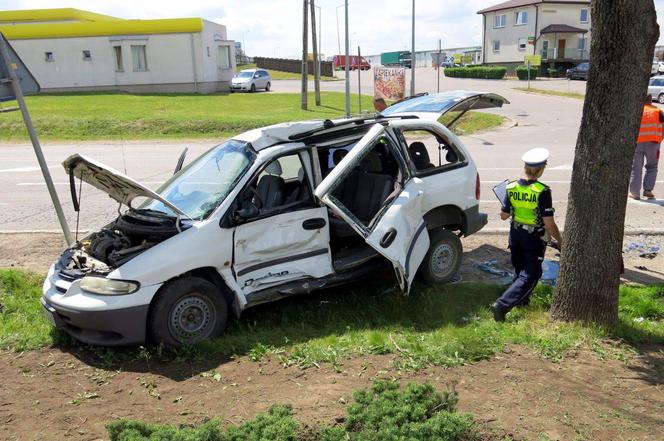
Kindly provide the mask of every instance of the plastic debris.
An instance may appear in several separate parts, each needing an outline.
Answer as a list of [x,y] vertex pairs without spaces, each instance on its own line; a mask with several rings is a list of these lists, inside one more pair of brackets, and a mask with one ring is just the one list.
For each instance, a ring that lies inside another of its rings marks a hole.
[[479,269],[485,272],[492,274],[501,278],[498,282],[500,284],[511,284],[513,280],[513,273],[504,269],[497,267],[497,259],[494,259],[483,262],[475,264]]
[[559,262],[550,260],[544,260],[542,263],[542,272],[541,283],[549,285],[554,286],[558,277],[560,266]]

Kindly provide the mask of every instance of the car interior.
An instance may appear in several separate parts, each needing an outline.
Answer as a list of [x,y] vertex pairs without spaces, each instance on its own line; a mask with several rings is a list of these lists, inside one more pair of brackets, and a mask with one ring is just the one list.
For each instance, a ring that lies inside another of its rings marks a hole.
[[[459,152],[446,140],[437,134],[424,130],[404,130],[398,134],[404,143],[408,148],[409,155],[416,172],[423,172],[424,175],[428,172],[434,172],[441,168],[461,162],[463,159]],[[430,152],[434,152],[435,155],[432,161]]]

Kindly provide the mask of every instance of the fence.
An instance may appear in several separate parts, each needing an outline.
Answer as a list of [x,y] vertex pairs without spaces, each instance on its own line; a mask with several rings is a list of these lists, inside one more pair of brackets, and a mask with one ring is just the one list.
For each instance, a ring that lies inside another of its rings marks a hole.
[[[254,61],[259,68],[270,69],[287,72],[297,73],[301,73],[302,67],[302,61],[294,59],[264,58],[266,57],[254,57]],[[334,76],[333,62],[321,61],[320,64],[320,76]],[[314,69],[313,60],[308,60],[308,72],[313,75]]]

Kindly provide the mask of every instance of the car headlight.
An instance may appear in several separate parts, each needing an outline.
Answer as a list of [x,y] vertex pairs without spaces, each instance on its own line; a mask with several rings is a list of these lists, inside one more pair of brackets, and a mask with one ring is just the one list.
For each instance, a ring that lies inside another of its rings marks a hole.
[[81,280],[80,285],[81,290],[94,294],[105,295],[124,295],[134,293],[139,289],[140,285],[139,283],[134,281],[116,280],[102,277],[86,276]]

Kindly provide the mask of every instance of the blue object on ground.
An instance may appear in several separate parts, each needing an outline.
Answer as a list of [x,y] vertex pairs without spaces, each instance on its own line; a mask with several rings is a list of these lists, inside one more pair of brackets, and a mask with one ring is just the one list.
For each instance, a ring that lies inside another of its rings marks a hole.
[[559,262],[550,260],[544,260],[542,263],[542,272],[541,283],[553,286],[555,286],[558,277],[560,265]]

